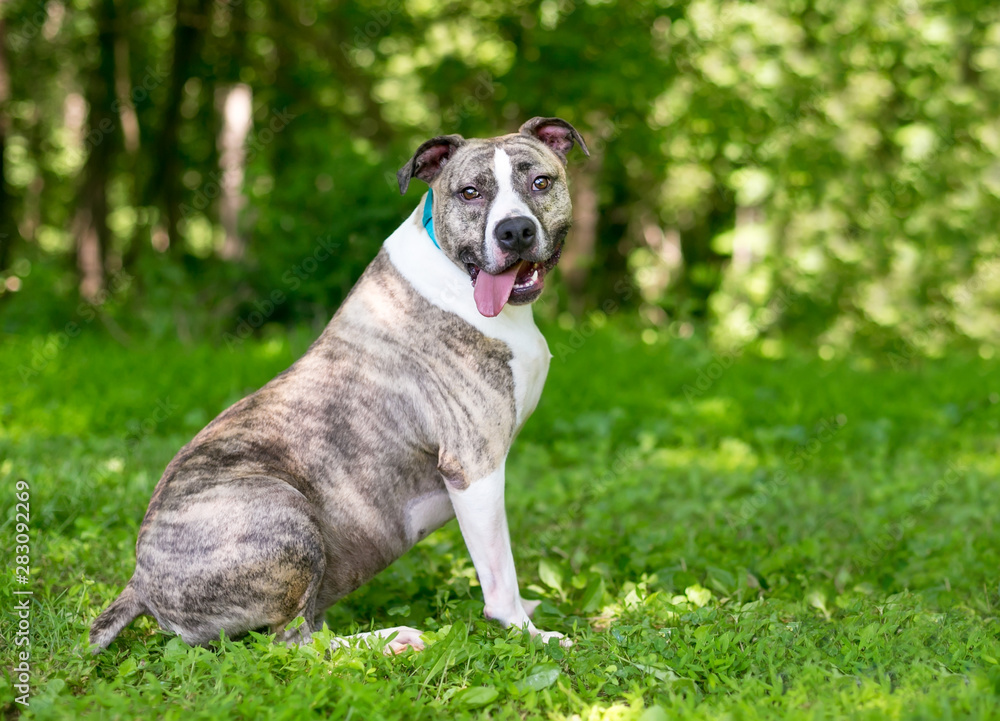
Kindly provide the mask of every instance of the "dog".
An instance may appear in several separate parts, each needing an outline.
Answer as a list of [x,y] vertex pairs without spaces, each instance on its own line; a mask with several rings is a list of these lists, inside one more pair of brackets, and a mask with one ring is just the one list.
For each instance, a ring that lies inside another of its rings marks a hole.
[[[565,165],[574,145],[590,155],[581,134],[565,119],[536,117],[515,133],[481,140],[446,134],[424,142],[396,176],[403,195],[414,177],[430,186],[415,210],[386,241],[323,332],[302,358],[267,384],[220,414],[172,459],[156,487],[138,533],[135,572],[117,599],[93,622],[89,639],[98,654],[137,616],[146,614],[193,646],[267,627],[279,642],[302,643],[321,627],[327,607],[367,582],[428,534],[456,516],[482,587],[486,618],[570,645],[562,633],[538,630],[529,619],[537,604],[520,597],[504,505],[505,461],[513,440],[539,401],[552,354],[533,320],[531,305],[543,291],[545,278],[557,262],[573,217]],[[371,632],[385,640],[386,652],[424,648],[417,629],[398,627]]]

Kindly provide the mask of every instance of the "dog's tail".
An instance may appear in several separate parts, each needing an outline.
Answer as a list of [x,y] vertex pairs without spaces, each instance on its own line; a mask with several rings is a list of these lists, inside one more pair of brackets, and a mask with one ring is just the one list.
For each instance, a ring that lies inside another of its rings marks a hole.
[[130,580],[120,595],[92,624],[90,634],[90,642],[92,646],[92,653],[96,654],[107,648],[125,626],[138,616],[148,612],[146,606],[139,598],[133,586],[134,581]]

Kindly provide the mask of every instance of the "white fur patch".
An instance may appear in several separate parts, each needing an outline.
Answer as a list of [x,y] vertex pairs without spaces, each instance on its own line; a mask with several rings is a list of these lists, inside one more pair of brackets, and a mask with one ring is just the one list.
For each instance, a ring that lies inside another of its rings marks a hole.
[[541,631],[534,626],[520,596],[504,503],[505,487],[505,471],[503,465],[487,476],[472,482],[467,489],[448,489],[463,536],[473,561],[483,591],[486,615],[506,627],[526,628],[533,636],[540,636],[544,642],[557,637],[562,645],[572,645],[561,633]]
[[498,185],[498,192],[491,206],[486,225],[485,238],[487,249],[492,261],[496,263],[495,253],[497,248],[494,238],[495,226],[504,219],[517,216],[524,216],[532,219],[535,223],[539,246],[546,247],[545,231],[534,214],[513,187],[513,169],[510,158],[505,150],[498,147],[494,153],[494,172]]
[[502,466],[491,474],[470,484],[468,488],[461,490],[449,490],[463,536],[477,572],[484,596],[487,617],[496,619],[505,627],[510,626],[534,628],[520,602],[520,596],[504,506],[505,472]]
[[535,325],[530,305],[519,306],[507,304],[495,318],[487,318],[480,314],[475,303],[472,284],[468,273],[453,262],[434,244],[420,222],[424,203],[424,197],[411,215],[383,244],[395,269],[429,302],[462,318],[488,337],[500,340],[507,344],[514,356],[510,364],[514,381],[516,414],[518,430],[537,405],[547,373],[551,356],[546,341]]
[[407,504],[405,510],[405,528],[408,540],[413,543],[419,541],[454,517],[454,509],[446,489],[422,495],[412,499]]

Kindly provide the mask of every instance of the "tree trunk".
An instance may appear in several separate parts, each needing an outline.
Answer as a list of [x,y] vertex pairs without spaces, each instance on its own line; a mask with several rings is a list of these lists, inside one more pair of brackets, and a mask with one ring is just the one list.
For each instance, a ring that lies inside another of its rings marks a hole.
[[[363,105],[360,122],[358,128],[368,140],[378,147],[386,147],[397,134],[383,116],[381,107],[373,96],[373,78],[354,65],[350,53],[356,47],[357,32],[351,37],[349,28],[340,23],[332,23],[318,31],[317,26],[304,26],[296,20],[296,13],[281,0],[271,5],[276,18],[290,33],[293,29],[302,40],[312,46],[317,54],[328,61],[336,78],[343,88],[352,90]],[[290,50],[279,44],[279,51],[290,55]],[[357,118],[343,114],[346,119],[357,122]]]
[[4,161],[6,146],[6,139],[10,129],[8,106],[11,95],[10,73],[6,55],[6,24],[4,19],[0,16],[0,273],[5,270],[12,261],[12,249],[17,232],[13,217],[13,198],[7,189],[5,182],[5,166]]
[[138,152],[140,143],[140,131],[137,114],[131,98],[131,81],[129,40],[128,35],[129,29],[126,25],[123,32],[115,38],[116,93],[119,107],[119,120],[121,125],[124,148],[132,157]]
[[113,108],[115,96],[115,54],[116,10],[114,0],[102,0],[96,8],[97,18],[99,58],[97,71],[91,73],[87,93],[89,109],[85,143],[89,151],[83,174],[84,181],[73,229],[76,239],[77,263],[80,274],[80,294],[86,300],[95,300],[104,287],[104,256],[110,244],[110,233],[107,223],[108,206],[107,189],[112,163],[118,140],[117,114]]
[[175,253],[180,252],[179,225],[181,218],[181,199],[180,176],[182,170],[177,146],[181,119],[181,109],[185,84],[192,75],[194,62],[200,52],[204,34],[197,24],[207,22],[210,0],[177,0],[170,85],[167,103],[163,113],[164,120],[158,143],[157,154],[154,165],[155,170],[150,177],[146,197],[150,202],[157,194],[163,207],[168,242]]
[[737,207],[735,213],[735,228],[732,258],[730,266],[731,275],[744,275],[750,271],[756,262],[760,262],[760,258],[756,256],[756,250],[748,241],[747,235],[738,231],[749,226],[762,224],[764,220],[764,210],[756,205],[755,207]]
[[603,153],[599,147],[594,147],[588,161],[579,167],[578,172],[573,174],[573,227],[570,238],[563,250],[560,266],[569,292],[570,308],[576,314],[582,312],[586,296],[587,281],[594,261],[597,238],[599,214],[599,201],[598,182],[603,161]]
[[242,259],[246,250],[245,240],[239,232],[239,214],[246,201],[242,193],[246,156],[245,142],[252,124],[252,92],[250,87],[244,83],[216,88],[216,108],[223,121],[217,140],[219,160],[221,195],[219,199],[219,218],[225,232],[225,241],[218,255],[225,260],[237,261]]

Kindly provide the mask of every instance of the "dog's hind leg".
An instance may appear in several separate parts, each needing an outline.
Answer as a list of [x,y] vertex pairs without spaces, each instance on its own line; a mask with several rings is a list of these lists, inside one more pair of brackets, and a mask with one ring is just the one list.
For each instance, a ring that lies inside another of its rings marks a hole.
[[[317,614],[316,603],[322,580],[322,572],[314,574],[310,584],[289,617],[270,625],[270,631],[275,634],[275,641],[284,643],[297,644],[304,644],[309,642],[312,632],[319,629],[322,624],[322,614]],[[292,628],[292,622],[299,617],[303,617],[303,622]]]
[[[175,503],[162,506],[140,534],[135,581],[147,606],[163,627],[179,634],[188,644],[201,645],[218,639],[222,630],[230,639],[264,626],[276,633],[279,641],[305,642],[314,629],[319,592],[326,568],[325,538],[311,506],[300,493],[282,480],[266,477],[253,477],[215,482],[203,481],[195,493],[177,494]],[[288,624],[301,615],[306,621],[296,629],[287,629]]]

